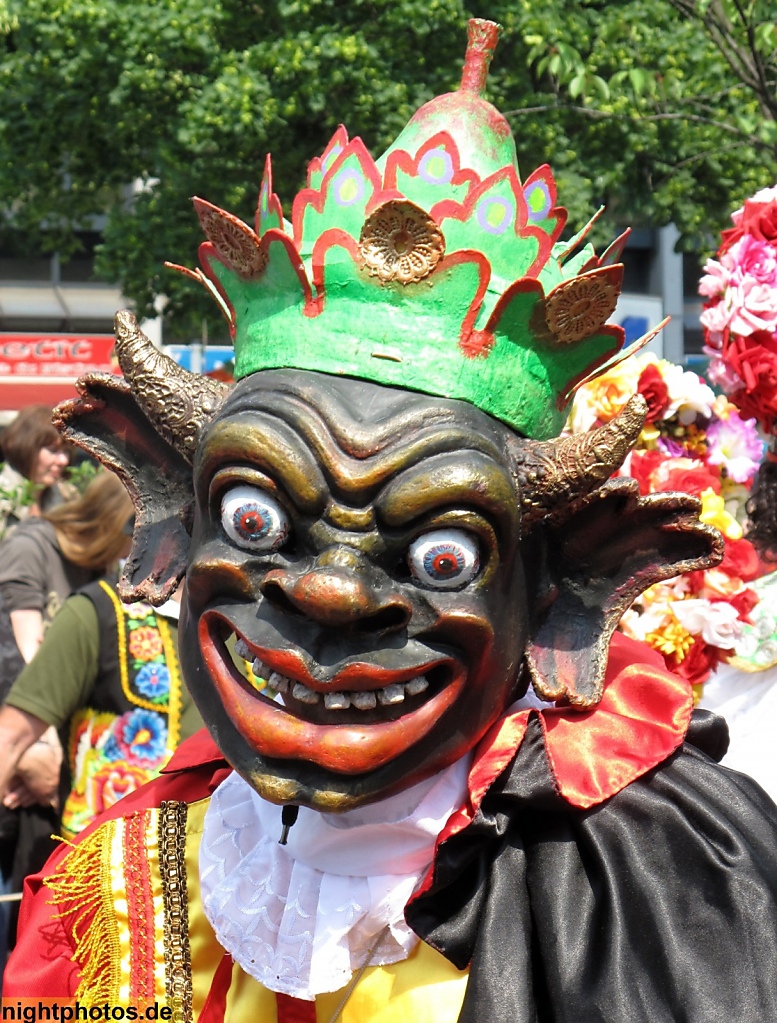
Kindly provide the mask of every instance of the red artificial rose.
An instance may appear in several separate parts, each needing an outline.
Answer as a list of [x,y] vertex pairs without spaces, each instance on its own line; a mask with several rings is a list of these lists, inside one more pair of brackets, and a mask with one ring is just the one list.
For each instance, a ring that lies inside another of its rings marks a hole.
[[747,539],[727,540],[725,544],[725,554],[719,568],[732,577],[741,579],[746,582],[756,579],[760,574],[760,564],[757,552],[751,543]]
[[698,595],[702,594],[705,588],[706,579],[704,570],[697,570],[683,574],[683,578],[688,588],[687,592],[692,595]]
[[741,224],[725,230],[721,233],[722,243],[717,253],[718,259],[744,236],[744,231]]
[[730,338],[723,354],[724,359],[744,383],[744,387],[731,395],[731,400],[740,410],[742,418],[756,418],[767,433],[771,433],[774,420],[777,416],[777,339],[768,331],[757,331],[747,337]]
[[661,418],[669,405],[669,396],[667,386],[659,370],[655,364],[648,364],[643,370],[638,380],[637,389],[646,399],[648,406],[646,421],[651,423]]
[[668,655],[666,659],[669,670],[684,678],[692,685],[698,685],[706,682],[712,672],[720,661],[722,651],[706,642],[700,637],[695,637],[693,643],[682,660],[678,664],[676,655]]
[[707,489],[712,488],[716,494],[720,494],[720,480],[701,465],[697,468],[678,468],[669,470],[661,487],[661,491],[681,491],[698,497]]
[[777,202],[765,203],[746,201],[744,206],[743,215],[739,225],[744,233],[748,234],[757,239],[769,243],[777,242]]
[[760,599],[755,591],[749,588],[744,588],[741,592],[730,598],[728,602],[737,612],[740,618],[746,622],[750,621],[750,613],[760,601]]
[[638,482],[641,494],[646,495],[653,492],[651,478],[654,471],[664,460],[664,455],[658,450],[634,450],[631,456],[629,474]]

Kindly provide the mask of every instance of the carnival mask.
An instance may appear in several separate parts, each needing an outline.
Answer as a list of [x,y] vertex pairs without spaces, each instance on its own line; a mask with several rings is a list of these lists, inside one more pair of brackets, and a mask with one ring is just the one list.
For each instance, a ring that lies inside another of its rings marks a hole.
[[[181,649],[186,677],[202,712],[211,718],[226,755],[265,797],[335,809],[380,797],[432,774],[467,752],[512,699],[526,641],[528,608],[520,545],[520,497],[509,463],[508,430],[469,405],[317,374],[276,371],[256,375],[238,386],[207,432],[196,458],[196,510]],[[224,643],[233,632],[258,673],[282,696],[281,704],[254,690],[237,671]]]
[[[540,696],[587,708],[599,699],[609,637],[626,605],[651,582],[706,563],[718,535],[696,519],[698,502],[685,495],[655,495],[642,499],[633,480],[607,480],[634,442],[645,416],[637,399],[611,424],[582,437],[542,442],[525,440],[468,403],[304,371],[269,371],[253,374],[231,391],[181,370],[150,346],[131,316],[121,314],[117,338],[128,381],[95,374],[81,385],[87,397],[59,410],[64,431],[122,475],[137,504],[135,536],[123,583],[125,597],[142,594],[159,602],[186,573],[180,643],[185,679],[224,756],[268,799],[337,811],[375,800],[427,777],[469,751],[531,679]],[[275,702],[239,674],[225,644],[231,636],[282,700]]]

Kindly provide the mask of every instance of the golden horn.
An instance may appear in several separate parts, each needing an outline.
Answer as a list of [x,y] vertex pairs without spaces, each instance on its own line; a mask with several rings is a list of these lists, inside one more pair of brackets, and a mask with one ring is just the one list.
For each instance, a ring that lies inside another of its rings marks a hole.
[[134,315],[129,310],[121,310],[115,316],[116,355],[123,373],[139,406],[162,437],[172,445],[188,462],[192,462],[200,430],[213,416],[230,390],[229,385],[186,371],[168,356],[158,350],[141,330]]
[[612,421],[586,433],[543,442],[523,441],[515,470],[522,495],[522,520],[526,528],[547,515],[557,519],[569,505],[602,485],[621,465],[636,442],[643,427],[647,413],[647,404],[642,394],[633,396]]

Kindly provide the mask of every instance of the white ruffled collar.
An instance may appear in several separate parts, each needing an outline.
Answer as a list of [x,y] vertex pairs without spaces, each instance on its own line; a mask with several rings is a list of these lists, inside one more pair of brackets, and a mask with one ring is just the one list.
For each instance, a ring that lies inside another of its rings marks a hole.
[[341,989],[368,960],[377,966],[406,959],[418,940],[404,921],[404,906],[431,863],[436,840],[452,812],[464,802],[470,759],[469,755],[441,773],[389,799],[339,815],[321,814],[303,807],[284,847],[280,845],[281,808],[263,800],[235,771],[215,790],[206,813],[200,852],[200,875],[203,909],[219,941],[246,972],[270,990],[312,1001],[316,995]]

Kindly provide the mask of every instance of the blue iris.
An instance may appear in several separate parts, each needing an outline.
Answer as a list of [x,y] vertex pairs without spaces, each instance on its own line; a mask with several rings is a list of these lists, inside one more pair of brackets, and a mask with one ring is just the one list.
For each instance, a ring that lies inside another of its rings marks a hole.
[[456,578],[462,571],[465,564],[464,556],[460,548],[451,543],[442,543],[430,547],[423,555],[423,568],[431,578],[440,580]]
[[266,536],[272,524],[271,516],[267,514],[267,510],[262,508],[260,504],[253,502],[247,502],[240,505],[233,514],[233,522],[236,532],[246,540],[257,540]]

